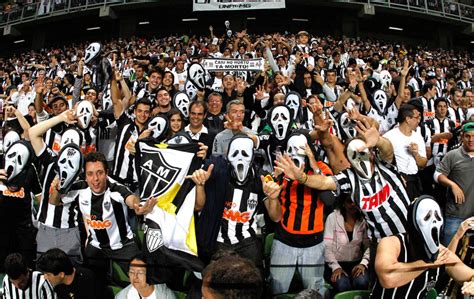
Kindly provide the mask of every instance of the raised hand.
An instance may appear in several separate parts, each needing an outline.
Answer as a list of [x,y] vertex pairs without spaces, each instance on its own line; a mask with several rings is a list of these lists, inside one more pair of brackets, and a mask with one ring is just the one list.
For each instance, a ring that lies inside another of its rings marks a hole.
[[256,93],[254,94],[255,100],[260,101],[264,99],[265,97],[264,93],[265,91],[264,86],[262,85],[256,87]]
[[294,180],[301,181],[304,177],[305,173],[304,172],[304,163],[299,167],[296,166],[296,165],[291,158],[286,152],[284,155],[279,156],[275,162],[276,167],[275,167],[278,171],[283,172],[286,176],[292,180]]
[[376,145],[379,140],[380,136],[380,134],[377,128],[376,127],[371,125],[368,120],[364,118],[364,119],[357,121],[356,131],[362,136],[366,144],[366,145],[358,149],[359,151],[363,151],[368,148],[372,148]]
[[214,166],[212,163],[208,168],[207,171],[203,169],[198,169],[194,171],[192,175],[189,175],[184,178],[189,179],[190,179],[197,185],[204,186],[206,181],[208,180],[212,173]]
[[277,199],[279,196],[281,189],[281,188],[277,183],[272,180],[267,181],[265,177],[262,174],[260,177],[261,179],[263,191],[266,197],[273,199]]
[[146,201],[143,205],[137,204],[135,203],[133,207],[134,210],[136,215],[144,215],[150,213],[156,205],[157,201],[157,198],[153,197],[146,200]]

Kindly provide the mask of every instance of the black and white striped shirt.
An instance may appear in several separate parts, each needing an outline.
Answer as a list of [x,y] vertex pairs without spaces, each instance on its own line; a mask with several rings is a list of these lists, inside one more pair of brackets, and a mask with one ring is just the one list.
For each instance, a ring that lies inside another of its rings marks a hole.
[[53,205],[49,203],[50,186],[52,182],[57,174],[56,166],[58,157],[53,152],[51,149],[45,146],[42,152],[39,156],[38,159],[44,170],[44,172],[42,183],[42,198],[37,217],[37,220],[42,224],[48,227],[60,228],[64,229],[73,228],[78,226],[78,214],[77,203],[74,202],[58,206]]
[[432,99],[426,99],[426,98],[422,96],[421,99],[423,105],[424,113],[424,121],[434,118],[435,114],[434,100]]
[[133,234],[131,228],[128,223],[128,207],[125,202],[126,198],[133,194],[129,189],[113,180],[109,178],[107,182],[107,187],[104,193],[100,194],[94,194],[85,181],[80,181],[75,183],[66,197],[62,199],[64,204],[74,202],[78,203],[87,230],[89,235],[88,242],[93,246],[100,249],[108,248],[114,250],[121,249],[125,243],[133,239]]
[[115,158],[113,171],[111,177],[122,184],[134,191],[137,185],[138,179],[135,169],[135,160],[133,154],[132,156],[126,147],[127,143],[136,142],[139,135],[139,130],[132,119],[125,114],[127,113],[123,113],[117,121],[118,129],[118,134],[115,145]]
[[448,117],[454,122],[456,127],[459,127],[463,122],[465,120],[465,116],[463,111],[461,107],[459,107],[456,109],[455,109],[452,107],[448,107]]
[[459,80],[457,83],[457,85],[461,90],[468,89],[472,87],[471,83],[468,79],[468,81]]
[[376,158],[375,167],[372,179],[365,181],[361,180],[355,172],[350,168],[343,171],[333,177],[337,186],[336,196],[341,193],[350,193],[352,199],[359,207],[364,214],[370,229],[372,237],[378,240],[384,237],[406,232],[407,218],[407,209],[410,202],[402,180],[395,167]]
[[29,270],[29,277],[28,286],[25,290],[21,290],[15,287],[9,279],[7,274],[3,280],[3,291],[4,293],[2,299],[55,299],[56,295],[53,288],[45,278],[41,272]]
[[[431,268],[423,272],[409,283],[399,287],[390,289],[383,288],[377,280],[374,286],[370,298],[388,298],[411,299],[426,298],[427,292],[434,288],[439,276],[441,268]],[[407,234],[396,235],[400,242],[400,253],[397,261],[403,263],[409,263],[414,261],[407,247],[408,245]]]
[[[428,121],[427,124],[430,130],[432,136],[436,134],[443,133],[454,132],[455,126],[454,122],[447,117],[441,120],[436,117],[433,119]],[[431,142],[431,148],[432,154],[430,159],[427,164],[427,166],[433,165],[433,163],[438,164],[450,148],[449,140],[441,140],[436,143]]]
[[264,197],[261,183],[257,180],[258,176],[253,179],[249,179],[247,183],[241,186],[234,183],[230,182],[225,197],[224,210],[221,221],[221,227],[217,239],[218,242],[229,244],[236,244],[250,237],[255,237],[256,235],[257,224],[255,220],[258,206],[262,203]]

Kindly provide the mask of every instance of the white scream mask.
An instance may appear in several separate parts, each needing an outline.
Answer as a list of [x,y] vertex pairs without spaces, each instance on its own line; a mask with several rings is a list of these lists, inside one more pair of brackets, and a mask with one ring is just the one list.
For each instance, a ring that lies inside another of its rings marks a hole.
[[340,116],[340,121],[341,127],[346,136],[345,137],[346,140],[350,139],[354,137],[355,137],[357,132],[355,128],[356,124],[350,119],[348,114],[349,113],[345,112]]
[[186,93],[182,92],[179,92],[174,95],[173,100],[173,106],[179,110],[183,115],[186,118],[190,117],[189,116],[189,106],[190,102],[191,102],[189,97]]
[[387,96],[384,90],[379,89],[374,92],[374,97],[373,95],[374,101],[374,102],[376,105],[379,112],[383,113],[385,110],[387,103]]
[[349,161],[351,165],[360,177],[367,180],[372,178],[373,175],[373,171],[370,159],[370,153],[368,148],[360,152],[358,149],[362,148],[365,144],[364,140],[358,139],[352,139],[347,146],[346,153]]
[[291,113],[289,108],[285,106],[277,106],[272,108],[269,115],[270,119],[270,123],[277,139],[282,141],[286,137],[289,132],[290,125],[291,121]]
[[297,117],[300,106],[300,102],[301,98],[299,94],[295,92],[291,92],[287,94],[285,98],[285,105],[287,105],[290,109],[292,113],[292,118],[296,118]]
[[254,152],[253,151],[254,144],[252,139],[248,137],[238,137],[240,138],[235,138],[230,142],[227,155],[227,158],[232,167],[232,173],[239,183],[244,183],[246,180],[250,170],[252,164]]
[[185,91],[188,96],[190,100],[194,100],[196,98],[198,90],[194,84],[190,81],[188,79],[185,83]]
[[59,192],[63,194],[67,193],[67,192],[78,176],[82,169],[82,154],[78,146],[74,144],[70,144],[62,148],[59,154],[57,162],[58,169],[59,183]]
[[96,42],[92,43],[86,48],[85,53],[85,64],[88,64],[94,59],[100,55],[101,49],[102,48],[100,43]]
[[387,90],[389,87],[392,81],[392,77],[388,70],[382,70],[380,73],[379,79],[382,86],[382,89]]
[[76,112],[77,115],[80,115],[78,119],[78,126],[83,129],[84,129],[88,128],[93,115],[93,107],[91,103],[89,101],[83,100],[77,105]]
[[18,141],[13,144],[9,148],[5,155],[5,169],[7,176],[7,181],[10,182],[21,174],[28,166],[32,157],[31,149],[22,141]]
[[202,90],[206,88],[205,72],[204,68],[198,63],[194,63],[189,66],[188,71],[188,78],[197,88]]
[[65,146],[69,144],[74,144],[80,147],[82,144],[82,137],[80,132],[76,129],[72,128],[67,128],[61,137],[60,146],[61,149]]
[[6,153],[13,143],[20,140],[21,139],[19,133],[13,130],[9,130],[5,135],[3,139],[3,153]]
[[107,88],[102,98],[102,108],[104,111],[107,110],[111,109],[113,105],[112,103],[111,96],[110,88],[111,87]]
[[287,144],[287,152],[297,167],[300,167],[305,161],[306,153],[305,155],[305,150],[304,150],[307,143],[307,141],[306,137],[302,134],[296,134],[289,137]]
[[153,118],[152,118],[148,124],[147,128],[152,130],[152,137],[156,139],[160,138],[167,131],[168,127],[168,120],[164,117],[160,115],[158,115]]
[[414,203],[411,222],[412,220],[415,228],[422,240],[417,239],[415,242],[421,242],[424,246],[425,253],[429,261],[433,262],[436,260],[439,250],[441,231],[443,224],[443,219],[441,210],[437,202],[430,196],[422,196]]

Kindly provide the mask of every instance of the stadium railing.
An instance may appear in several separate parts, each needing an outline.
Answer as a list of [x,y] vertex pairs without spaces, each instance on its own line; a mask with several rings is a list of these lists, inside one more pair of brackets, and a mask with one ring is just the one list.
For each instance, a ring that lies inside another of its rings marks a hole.
[[439,16],[468,23],[472,23],[474,20],[474,6],[464,4],[456,2],[453,0],[333,0],[334,2],[366,4],[381,7],[397,9],[412,12],[422,13],[434,16]]

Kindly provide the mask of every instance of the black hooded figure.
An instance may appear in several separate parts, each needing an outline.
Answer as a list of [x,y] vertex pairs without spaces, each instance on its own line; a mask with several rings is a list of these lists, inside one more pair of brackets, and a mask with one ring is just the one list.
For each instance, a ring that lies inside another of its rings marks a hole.
[[112,67],[109,61],[106,57],[102,57],[102,46],[99,42],[94,42],[87,47],[85,51],[85,64],[91,69],[92,73],[91,72],[92,81],[97,88],[99,92],[103,92],[105,94],[108,84],[112,75]]

